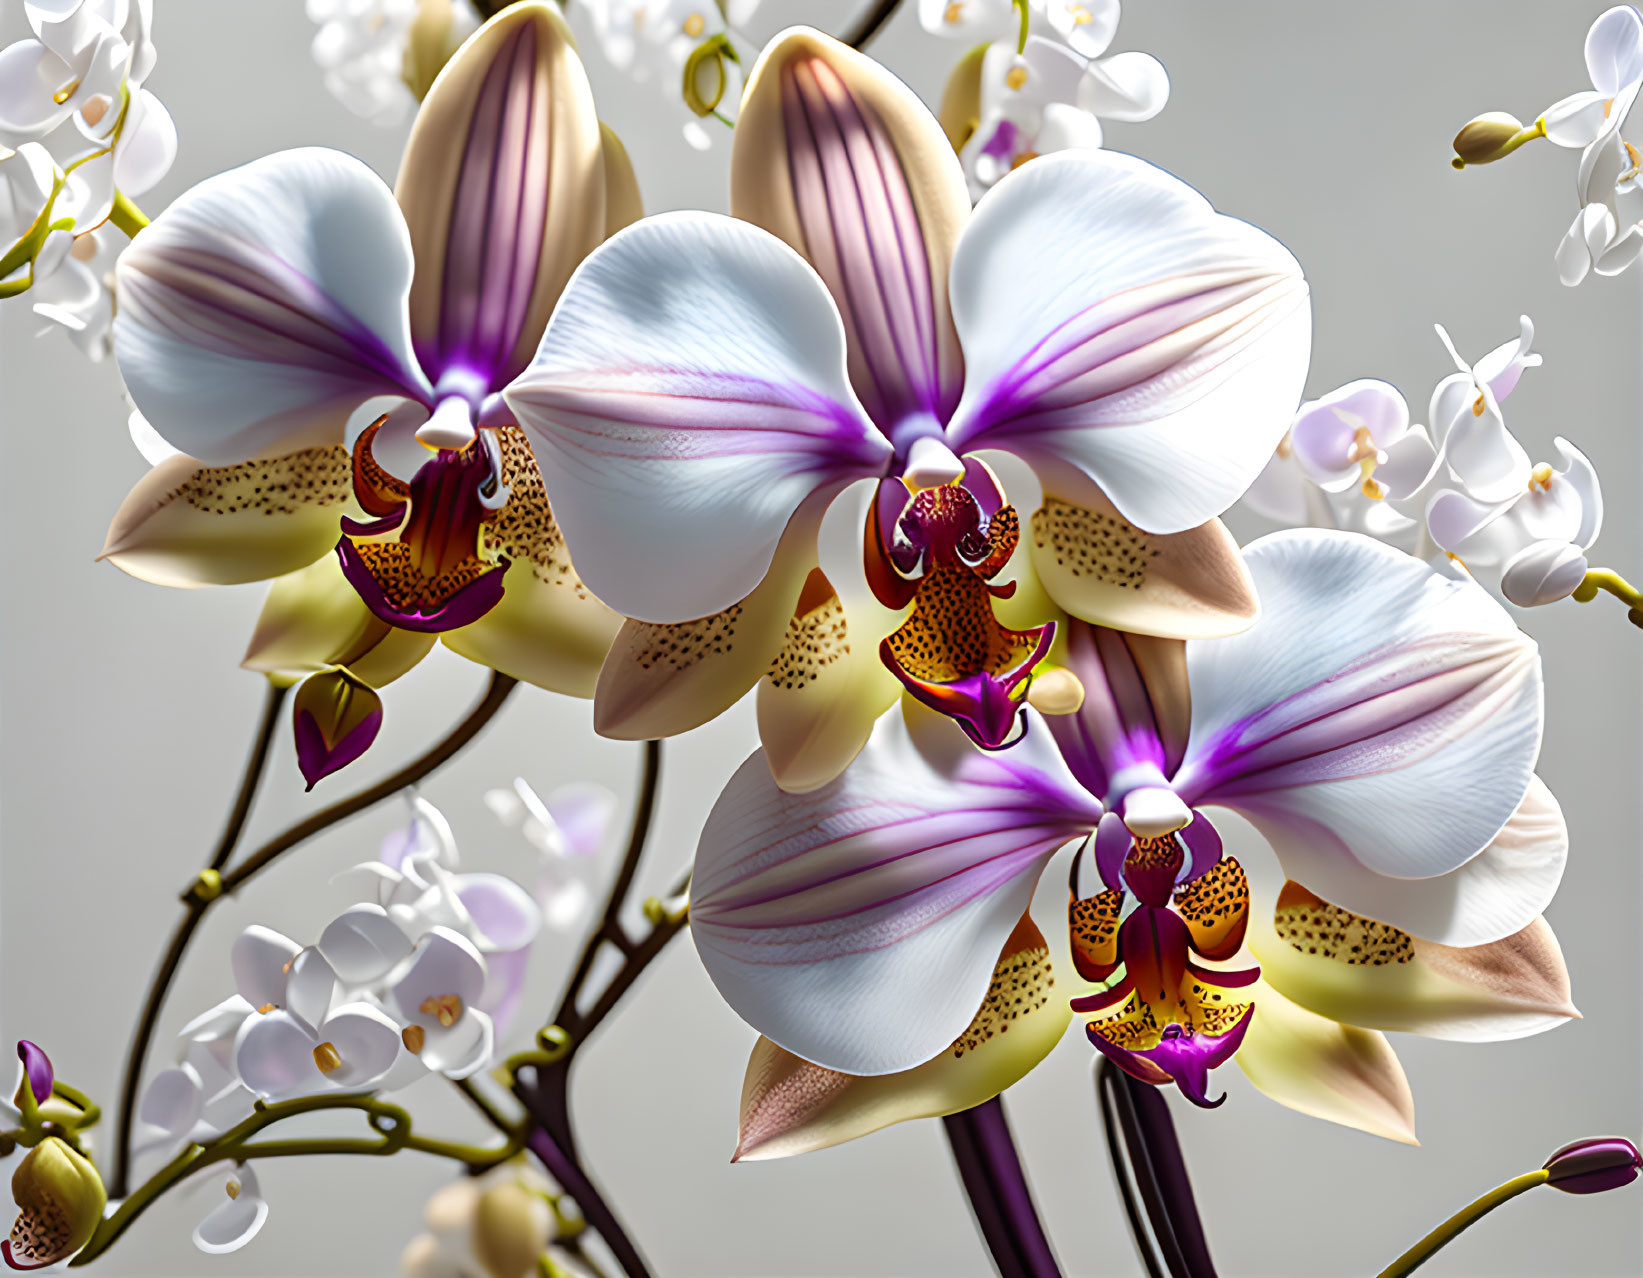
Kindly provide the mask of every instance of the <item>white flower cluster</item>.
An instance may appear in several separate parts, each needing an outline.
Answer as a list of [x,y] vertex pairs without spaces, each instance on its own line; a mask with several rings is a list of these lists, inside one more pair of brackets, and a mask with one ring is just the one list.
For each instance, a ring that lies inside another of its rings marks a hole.
[[312,59],[323,70],[326,87],[349,111],[375,124],[390,126],[403,120],[417,102],[408,78],[407,56],[417,22],[436,28],[433,37],[440,50],[451,50],[478,26],[479,17],[467,0],[306,0],[307,17],[318,26],[310,47]]
[[[728,137],[728,130],[714,127],[713,117],[723,124],[735,124],[745,78],[731,25],[715,0],[584,0],[578,7],[589,15],[598,44],[609,63],[636,83],[658,89],[678,121],[688,144],[701,151],[711,147],[717,133]],[[754,6],[745,2],[730,11],[738,21],[746,21]]]
[[114,306],[110,284],[113,262],[126,241],[105,227],[119,194],[134,196],[149,190],[169,170],[177,151],[176,129],[167,110],[144,85],[156,62],[151,35],[152,0],[28,0],[21,7],[34,35],[0,50],[0,297],[26,283],[35,314],[61,328],[94,360],[106,353]]
[[1492,350],[1474,365],[1462,360],[1441,326],[1437,331],[1458,370],[1438,383],[1429,406],[1430,428],[1410,423],[1407,405],[1395,387],[1377,380],[1354,381],[1302,406],[1275,456],[1243,499],[1257,513],[1285,524],[1343,528],[1376,536],[1452,572],[1465,571],[1505,601],[1526,608],[1568,597],[1587,575],[1586,556],[1601,529],[1602,499],[1597,473],[1587,458],[1565,439],[1555,440],[1561,465],[1534,464],[1505,423],[1501,407],[1525,369],[1540,365],[1540,356],[1532,352],[1533,326],[1525,315],[1517,338]]
[[1132,52],[1103,56],[1115,36],[1120,16],[1120,0],[1029,0],[1029,36],[1021,47],[1019,14],[1011,0],[921,0],[919,16],[926,31],[987,46],[980,55],[977,126],[959,153],[975,200],[1007,173],[1032,156],[1076,148],[1099,148],[1104,140],[1100,120],[1141,121],[1154,117],[1167,103],[1170,82],[1162,65],[1148,53]]

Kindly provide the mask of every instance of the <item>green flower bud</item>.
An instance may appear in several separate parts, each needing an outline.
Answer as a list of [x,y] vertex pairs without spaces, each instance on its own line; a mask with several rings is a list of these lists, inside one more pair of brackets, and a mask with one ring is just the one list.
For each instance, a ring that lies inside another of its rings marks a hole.
[[7,1241],[0,1244],[8,1263],[17,1269],[54,1264],[79,1252],[91,1238],[102,1217],[107,1200],[105,1188],[94,1166],[58,1137],[43,1140],[22,1160],[12,1179],[12,1194],[20,1212]]
[[1452,163],[1457,169],[1469,164],[1478,165],[1490,163],[1505,157],[1524,143],[1545,134],[1540,124],[1527,128],[1516,118],[1505,112],[1491,112],[1479,116],[1466,124],[1454,137],[1453,146],[1456,156]]

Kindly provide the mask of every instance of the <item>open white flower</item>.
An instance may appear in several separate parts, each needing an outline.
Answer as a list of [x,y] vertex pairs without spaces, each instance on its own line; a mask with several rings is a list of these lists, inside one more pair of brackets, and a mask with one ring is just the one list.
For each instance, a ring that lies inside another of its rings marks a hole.
[[391,999],[406,1027],[403,1042],[429,1068],[455,1079],[466,1078],[488,1065],[495,1039],[492,1018],[479,1007],[487,976],[485,961],[469,940],[448,928],[436,927],[419,941],[413,956],[392,982]]

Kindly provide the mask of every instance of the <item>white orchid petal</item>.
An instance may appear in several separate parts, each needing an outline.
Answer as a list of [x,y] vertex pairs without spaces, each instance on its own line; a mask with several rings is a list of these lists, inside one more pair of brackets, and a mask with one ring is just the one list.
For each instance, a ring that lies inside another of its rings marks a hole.
[[1079,107],[1101,118],[1127,122],[1145,121],[1157,115],[1167,103],[1170,86],[1167,72],[1157,58],[1143,52],[1125,52],[1090,64],[1079,87],[1077,101]]
[[400,1026],[378,1008],[362,1001],[341,1006],[322,1022],[318,1032],[321,1042],[330,1044],[341,1064],[326,1073],[327,1080],[337,1086],[353,1088],[369,1084],[383,1076],[395,1062],[400,1053],[401,1037]]
[[384,978],[397,964],[411,954],[412,941],[379,904],[363,903],[352,907],[327,925],[319,940],[319,948],[344,983],[355,985],[368,984]]
[[313,1053],[318,1042],[309,1028],[286,1012],[275,1010],[247,1018],[235,1040],[234,1067],[240,1078],[252,1091],[264,1096],[282,1096],[298,1090],[323,1086],[324,1078],[315,1061]]
[[[210,1254],[226,1254],[237,1250],[252,1240],[265,1224],[269,1213],[269,1205],[261,1194],[254,1174],[248,1165],[240,1165],[229,1174],[223,1183],[235,1185],[234,1193],[221,1203],[197,1226],[192,1235],[194,1244],[200,1251]],[[220,1172],[213,1168],[205,1174],[215,1178]]]
[[143,1095],[138,1114],[142,1122],[159,1129],[174,1138],[186,1135],[199,1119],[205,1098],[202,1079],[192,1065],[186,1063],[164,1071],[151,1079]]
[[280,1006],[284,1003],[288,966],[301,950],[301,946],[288,937],[260,925],[250,925],[234,942],[230,955],[237,991],[253,1009],[269,1005]]

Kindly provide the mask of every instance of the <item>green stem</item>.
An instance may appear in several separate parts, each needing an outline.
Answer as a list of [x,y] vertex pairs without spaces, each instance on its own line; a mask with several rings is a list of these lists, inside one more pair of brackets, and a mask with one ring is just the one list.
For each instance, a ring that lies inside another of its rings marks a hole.
[[[71,1264],[76,1267],[90,1263],[109,1248],[154,1202],[175,1185],[207,1166],[220,1162],[323,1154],[390,1155],[406,1148],[460,1162],[474,1170],[493,1166],[515,1156],[524,1145],[524,1128],[510,1133],[507,1141],[499,1147],[480,1147],[415,1135],[409,1113],[401,1107],[367,1094],[325,1094],[272,1103],[257,1102],[253,1114],[209,1143],[189,1145],[127,1197],[113,1213],[100,1222],[91,1240]],[[258,1141],[249,1139],[281,1120],[307,1113],[344,1108],[365,1114],[376,1138],[322,1138]]]
[[1029,8],[1026,0],[1012,0],[1019,20],[1018,45],[1018,56],[1024,53],[1029,31]]
[[139,231],[149,225],[150,219],[122,192],[116,191],[114,201],[109,220],[129,238],[134,238]]
[[1544,1167],[1509,1181],[1479,1198],[1452,1216],[1382,1271],[1377,1278],[1401,1278],[1412,1273],[1443,1247],[1492,1210],[1513,1198],[1546,1182],[1550,1173]]
[[1633,625],[1643,628],[1643,594],[1617,573],[1612,570],[1599,568],[1589,570],[1582,582],[1573,592],[1572,597],[1578,602],[1584,603],[1593,601],[1601,590],[1610,594],[1628,605],[1628,619]]

